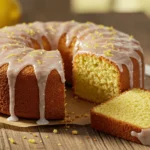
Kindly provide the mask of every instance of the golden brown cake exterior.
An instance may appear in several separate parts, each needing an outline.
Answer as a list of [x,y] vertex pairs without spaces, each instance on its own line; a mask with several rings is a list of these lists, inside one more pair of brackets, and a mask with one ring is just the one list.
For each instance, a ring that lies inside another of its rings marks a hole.
[[[15,112],[16,116],[25,118],[36,119],[40,118],[39,115],[39,94],[36,77],[35,76],[34,71],[32,66],[27,66],[29,67],[24,68],[19,74],[17,78],[15,89]],[[56,70],[53,70],[48,77],[45,94],[46,95],[45,100],[46,103],[45,114],[46,119],[63,119],[65,115],[64,98],[65,97],[64,88],[65,88],[64,83],[61,82],[60,76]],[[7,69],[8,65],[5,65],[0,68],[0,112],[9,115],[9,93],[8,80],[6,74]]]
[[139,140],[135,137],[131,136],[131,131],[141,132],[141,128],[128,124],[129,123],[119,121],[112,118],[107,117],[101,114],[96,114],[92,109],[91,111],[91,127],[100,131],[103,132],[110,134],[117,137],[123,138],[123,139],[138,143],[140,143],[141,144]]

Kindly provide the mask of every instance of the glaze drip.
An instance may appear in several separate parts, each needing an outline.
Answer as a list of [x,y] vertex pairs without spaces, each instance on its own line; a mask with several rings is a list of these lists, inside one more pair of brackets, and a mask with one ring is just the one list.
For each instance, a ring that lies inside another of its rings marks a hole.
[[131,131],[131,136],[138,138],[138,139],[143,145],[147,145],[150,146],[150,129],[142,129],[140,133],[134,132],[136,131]]
[[[0,59],[3,60],[0,65],[2,66],[3,65],[7,63],[9,64],[7,74],[9,87],[10,103],[10,109],[9,107],[10,113],[10,117],[7,119],[10,121],[17,121],[18,119],[15,115],[14,111],[15,105],[15,85],[16,79],[20,71],[27,66],[31,65],[34,67],[34,71],[37,79],[39,90],[39,101],[40,101],[39,105],[40,119],[36,122],[39,124],[47,124],[48,122],[45,118],[45,89],[48,75],[50,74],[52,70],[57,70],[60,75],[62,83],[66,82],[65,81],[62,63],[62,60],[59,51],[51,51],[39,50],[37,51],[30,48],[25,48],[27,49],[22,48],[19,49],[15,49],[8,51],[7,49],[5,52],[1,52]],[[14,70],[14,66],[16,67]],[[19,59],[20,61],[17,60]]]

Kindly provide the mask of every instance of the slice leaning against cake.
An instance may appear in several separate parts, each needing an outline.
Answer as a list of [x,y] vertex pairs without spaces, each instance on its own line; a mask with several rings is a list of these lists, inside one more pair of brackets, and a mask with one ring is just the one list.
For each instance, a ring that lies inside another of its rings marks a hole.
[[112,99],[95,107],[91,110],[91,123],[92,127],[98,130],[112,135],[118,137],[138,143],[140,143],[146,145],[150,145],[150,91],[139,89],[134,89],[127,91]]

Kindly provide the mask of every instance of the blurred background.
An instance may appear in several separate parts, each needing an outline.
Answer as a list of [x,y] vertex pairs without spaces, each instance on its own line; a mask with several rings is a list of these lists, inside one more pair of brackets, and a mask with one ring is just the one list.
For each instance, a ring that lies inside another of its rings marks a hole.
[[0,27],[8,25],[12,25],[21,22],[45,21],[59,21],[74,20],[83,22],[85,21],[89,21],[114,27],[122,31],[132,35],[141,42],[142,46],[145,51],[145,53],[150,55],[150,0],[0,0]]

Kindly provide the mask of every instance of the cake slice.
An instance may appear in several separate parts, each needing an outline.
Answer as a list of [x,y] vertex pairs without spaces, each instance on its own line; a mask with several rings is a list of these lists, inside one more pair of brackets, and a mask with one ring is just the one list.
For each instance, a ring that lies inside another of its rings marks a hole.
[[114,136],[120,137],[124,139],[139,143],[146,145],[150,145],[150,91],[148,91],[140,89],[133,89],[128,91],[127,91],[116,97],[102,104],[95,107],[91,110],[91,123],[92,127],[100,131],[110,134]]

